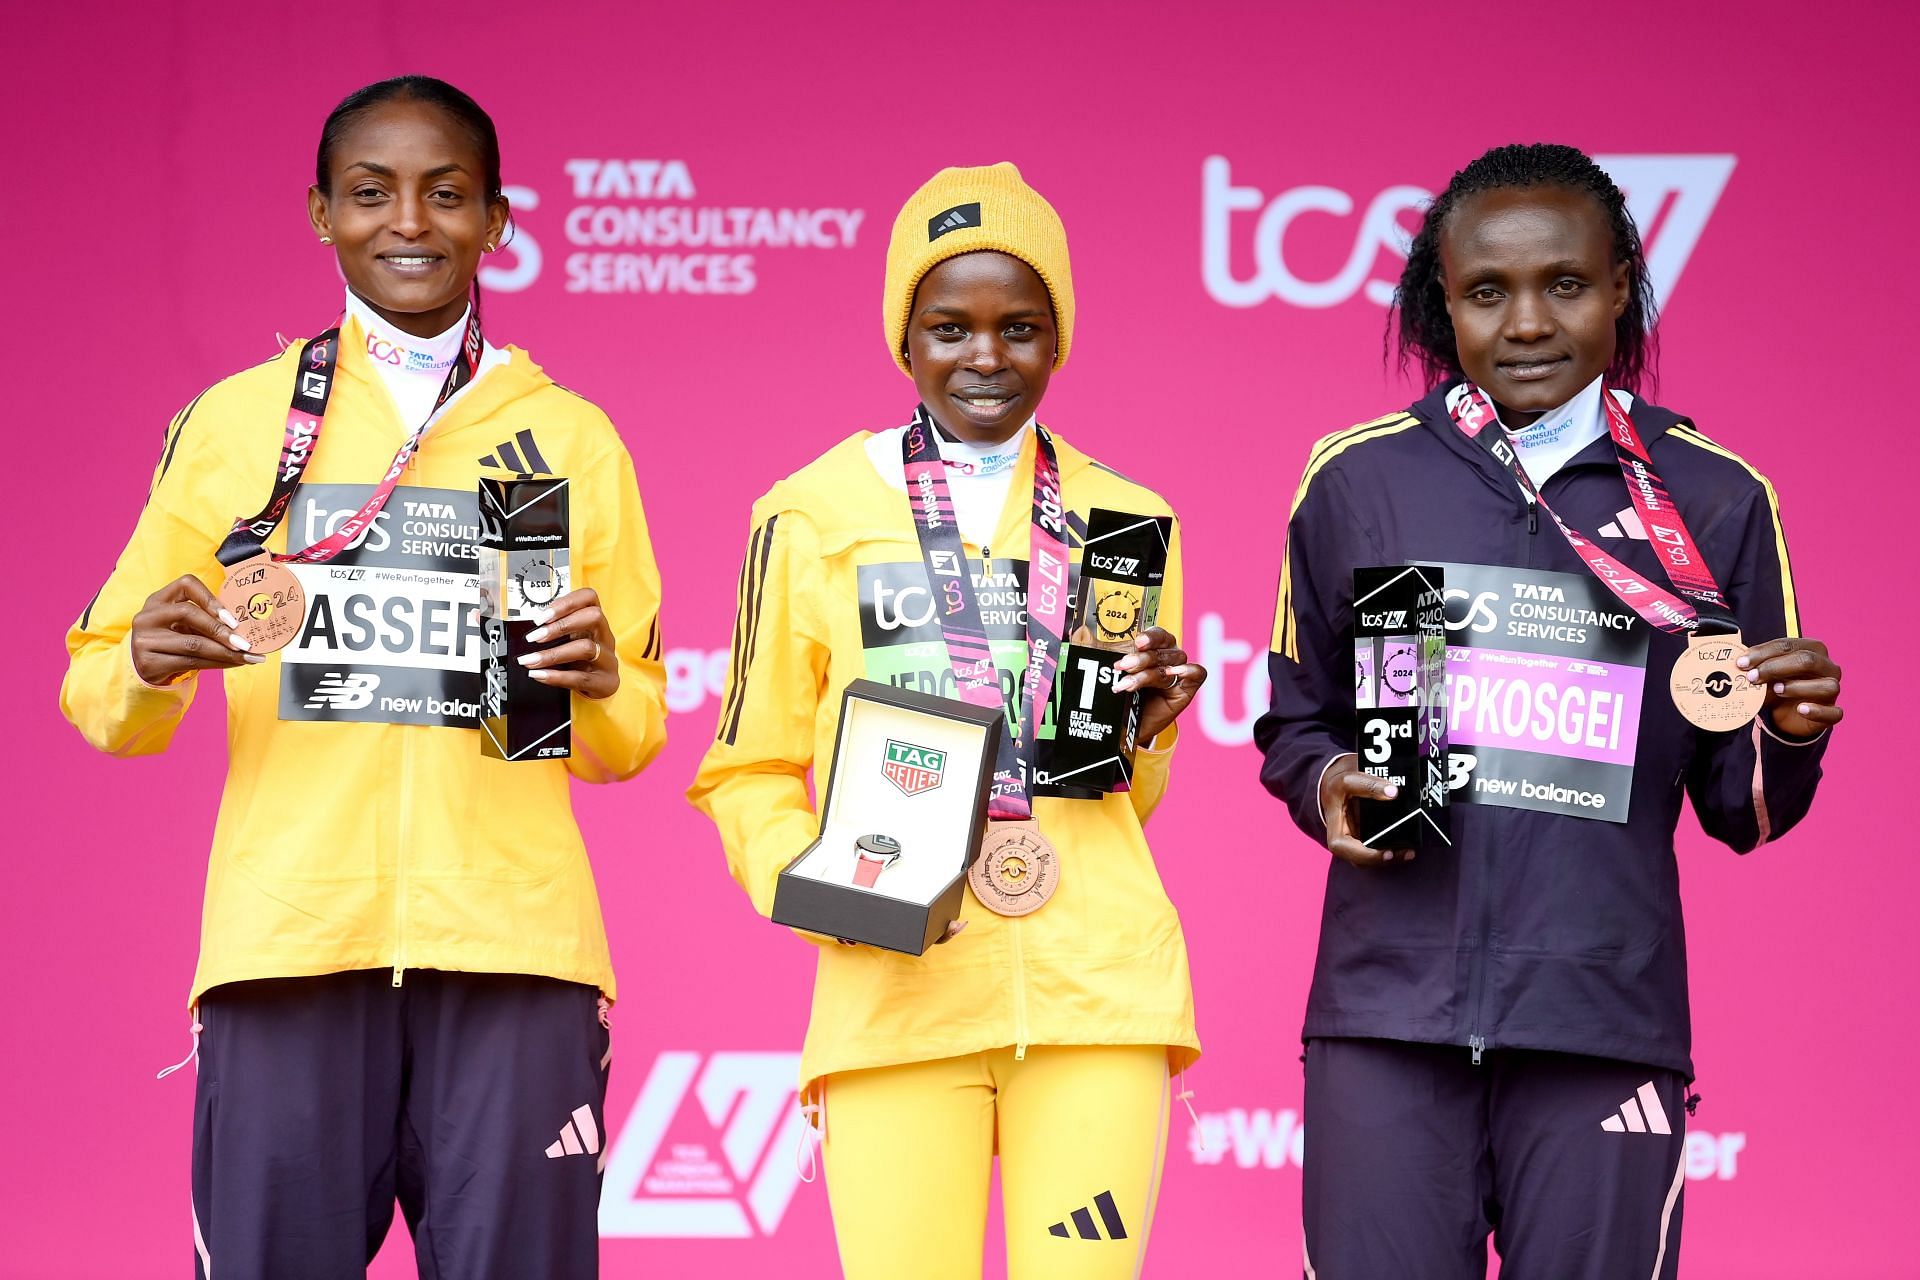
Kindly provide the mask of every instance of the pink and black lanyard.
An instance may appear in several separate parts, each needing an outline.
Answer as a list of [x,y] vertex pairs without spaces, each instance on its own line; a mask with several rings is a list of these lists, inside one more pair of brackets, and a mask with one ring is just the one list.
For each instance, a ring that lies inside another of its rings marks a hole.
[[1654,470],[1646,445],[1610,388],[1602,387],[1601,398],[1608,420],[1610,438],[1634,508],[1677,596],[1635,571],[1565,523],[1540,494],[1502,430],[1486,431],[1499,422],[1492,401],[1473,383],[1464,381],[1447,394],[1447,406],[1456,426],[1512,472],[1525,497],[1547,513],[1583,562],[1619,599],[1652,626],[1667,633],[1738,634],[1739,624],[1662,480]]
[[[222,566],[230,567],[264,553],[264,543],[279,524],[319,442],[336,376],[341,329],[337,324],[304,344],[297,359],[294,390],[288,413],[274,484],[266,505],[255,517],[237,520],[216,554]],[[484,347],[477,305],[469,309],[463,342],[430,412],[402,444],[389,467],[363,506],[336,531],[301,551],[271,556],[276,561],[313,564],[330,561],[354,542],[378,516],[442,408],[461,389],[474,379]]]
[[1037,423],[1025,637],[1026,664],[1011,727],[1005,723],[1006,706],[955,515],[944,461],[937,446],[937,425],[924,406],[918,406],[903,435],[902,448],[910,505],[946,649],[962,700],[1004,712],[988,816],[994,820],[1024,820],[1031,817],[1031,745],[1037,734],[1037,718],[1051,697],[1068,615],[1069,561],[1057,455],[1049,432]]

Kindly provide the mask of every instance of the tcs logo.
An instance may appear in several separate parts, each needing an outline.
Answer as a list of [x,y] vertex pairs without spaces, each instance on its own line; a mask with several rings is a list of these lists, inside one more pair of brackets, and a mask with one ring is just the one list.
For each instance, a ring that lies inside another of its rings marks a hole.
[[[1421,210],[1434,194],[1421,186],[1404,184],[1385,187],[1359,211],[1353,195],[1332,186],[1310,185],[1291,188],[1268,200],[1258,187],[1234,185],[1230,161],[1216,154],[1204,160],[1202,178],[1202,279],[1207,292],[1220,304],[1247,309],[1274,298],[1305,309],[1342,305],[1360,292],[1377,305],[1388,306]],[[1736,164],[1733,154],[1695,155],[1598,155],[1594,158],[1624,192],[1627,206],[1642,234],[1656,299],[1666,303]],[[1287,258],[1287,240],[1298,220],[1335,218],[1352,226],[1353,247],[1335,273],[1314,280],[1295,270]],[[1240,257],[1250,258],[1255,270],[1245,277],[1235,274],[1236,236],[1251,230],[1250,243],[1241,243]],[[1243,215],[1258,213],[1249,226]]]
[[[507,292],[524,291],[538,279],[543,265],[543,254],[537,242],[515,218],[510,234],[494,256],[484,259],[478,278],[483,288]],[[539,207],[539,194],[528,187],[508,185],[501,189],[516,215]]]

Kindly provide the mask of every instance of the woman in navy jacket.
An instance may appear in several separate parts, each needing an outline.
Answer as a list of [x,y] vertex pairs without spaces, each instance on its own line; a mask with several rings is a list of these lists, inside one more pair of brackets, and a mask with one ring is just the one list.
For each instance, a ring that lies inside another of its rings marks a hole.
[[[1685,946],[1673,839],[1685,794],[1708,833],[1743,853],[1787,832],[1810,807],[1830,726],[1838,722],[1839,671],[1820,642],[1802,638],[1775,491],[1757,471],[1678,415],[1635,395],[1653,379],[1652,304],[1639,237],[1616,186],[1588,157],[1567,146],[1498,147],[1461,171],[1427,213],[1396,294],[1399,351],[1421,365],[1432,391],[1407,410],[1324,438],[1315,446],[1293,503],[1270,663],[1273,705],[1256,726],[1264,783],[1332,854],[1307,1020],[1305,1215],[1308,1275],[1324,1280],[1482,1277],[1492,1230],[1507,1280],[1675,1275],[1691,1046]],[[1395,794],[1354,756],[1352,569],[1407,561],[1447,566],[1453,847],[1434,852],[1368,848],[1353,837],[1355,807]],[[1734,731],[1700,731],[1677,711],[1665,679],[1688,640],[1651,624],[1631,593],[1615,598],[1588,567],[1595,547],[1660,594],[1669,586],[1641,499],[1629,494],[1615,438],[1637,436],[1743,634],[1736,677],[1767,690],[1758,717]],[[1630,711],[1622,726],[1578,721],[1601,706]]]

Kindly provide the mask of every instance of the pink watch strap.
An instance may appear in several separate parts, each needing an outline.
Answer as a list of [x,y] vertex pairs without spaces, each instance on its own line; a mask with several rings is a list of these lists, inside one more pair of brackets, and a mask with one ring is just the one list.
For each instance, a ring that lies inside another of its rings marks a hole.
[[862,852],[857,859],[853,882],[856,886],[870,888],[874,887],[881,872],[888,863],[887,859],[874,857]]

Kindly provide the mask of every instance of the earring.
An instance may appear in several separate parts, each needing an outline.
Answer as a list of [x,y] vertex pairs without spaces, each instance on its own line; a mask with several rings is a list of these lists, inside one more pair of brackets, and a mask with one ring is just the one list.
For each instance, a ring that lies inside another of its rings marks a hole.
[[323,235],[320,238],[320,244],[330,246],[333,242],[332,237]]
[[496,245],[491,240],[484,243],[484,251],[490,254],[496,251]]

